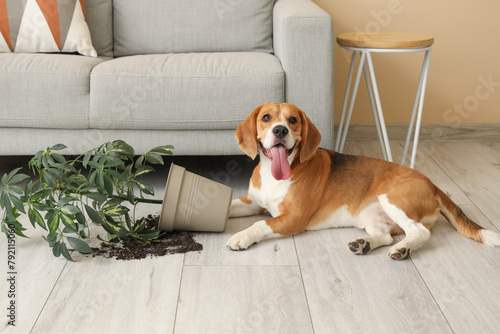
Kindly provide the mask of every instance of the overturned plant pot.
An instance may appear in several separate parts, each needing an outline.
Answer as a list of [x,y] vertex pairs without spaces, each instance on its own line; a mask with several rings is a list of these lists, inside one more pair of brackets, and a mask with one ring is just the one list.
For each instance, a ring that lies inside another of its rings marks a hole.
[[171,164],[166,186],[159,224],[159,229],[166,231],[171,231],[175,230],[186,231],[220,232],[224,231],[228,216],[233,193],[232,188],[211,180],[187,171],[185,168]]

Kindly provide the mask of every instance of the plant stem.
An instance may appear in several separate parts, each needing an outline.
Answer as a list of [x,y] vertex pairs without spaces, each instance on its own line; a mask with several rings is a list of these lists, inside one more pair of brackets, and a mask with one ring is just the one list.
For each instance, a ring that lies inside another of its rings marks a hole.
[[[134,197],[134,200],[137,202],[141,203],[158,204],[162,204],[163,202],[163,200],[151,199],[147,199]],[[109,197],[116,198],[126,200],[128,200],[128,197],[124,196],[117,195],[113,195]]]

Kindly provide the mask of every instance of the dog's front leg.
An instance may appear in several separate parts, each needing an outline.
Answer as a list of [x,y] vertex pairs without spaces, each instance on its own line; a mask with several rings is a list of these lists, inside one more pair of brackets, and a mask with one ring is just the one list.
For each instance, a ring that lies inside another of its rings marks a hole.
[[231,204],[229,211],[229,217],[241,217],[255,215],[260,213],[264,210],[260,206],[256,204],[246,196],[244,196],[238,199],[234,199]]
[[[273,237],[275,234],[269,226],[267,225],[265,220],[260,220],[252,225],[252,226],[244,230],[237,233],[230,238],[227,243],[227,247],[233,250],[245,250],[251,245],[265,239]],[[275,235],[279,237],[279,234]]]
[[277,217],[258,221],[248,228],[242,231],[237,233],[230,238],[227,243],[227,247],[233,250],[244,250],[253,244],[266,239],[279,237],[299,233],[305,230],[307,226],[290,226],[290,223],[297,221],[286,215],[282,215]]

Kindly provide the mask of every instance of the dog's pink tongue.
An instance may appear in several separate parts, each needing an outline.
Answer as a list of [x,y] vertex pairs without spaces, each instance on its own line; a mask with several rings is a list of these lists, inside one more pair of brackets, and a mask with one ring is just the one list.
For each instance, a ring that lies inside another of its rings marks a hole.
[[272,174],[276,180],[284,180],[289,178],[291,174],[291,168],[287,160],[287,155],[286,148],[282,145],[277,145],[271,148],[272,158],[272,164],[271,168]]

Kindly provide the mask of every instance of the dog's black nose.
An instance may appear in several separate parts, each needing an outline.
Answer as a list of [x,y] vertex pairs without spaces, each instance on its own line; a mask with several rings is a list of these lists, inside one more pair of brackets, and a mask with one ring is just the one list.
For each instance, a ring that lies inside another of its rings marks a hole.
[[288,129],[284,126],[283,126],[280,125],[273,128],[273,132],[276,137],[281,139],[285,137],[288,133]]

